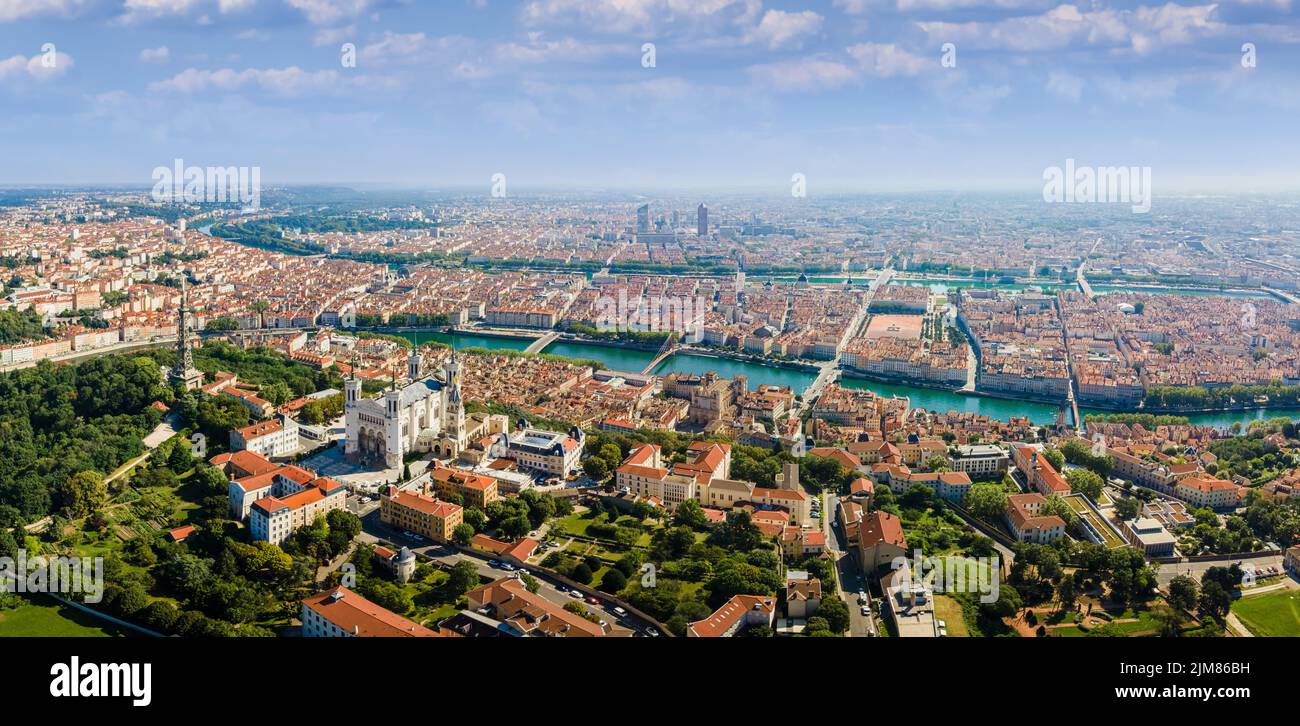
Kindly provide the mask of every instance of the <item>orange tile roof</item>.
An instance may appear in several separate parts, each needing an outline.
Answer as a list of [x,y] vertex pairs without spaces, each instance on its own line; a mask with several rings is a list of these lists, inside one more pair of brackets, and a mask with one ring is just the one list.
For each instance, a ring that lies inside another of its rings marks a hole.
[[[302,601],[304,606],[345,631],[361,637],[438,637],[439,634],[390,611],[341,586],[329,591],[312,596]],[[335,593],[341,593],[342,597],[334,599]]]

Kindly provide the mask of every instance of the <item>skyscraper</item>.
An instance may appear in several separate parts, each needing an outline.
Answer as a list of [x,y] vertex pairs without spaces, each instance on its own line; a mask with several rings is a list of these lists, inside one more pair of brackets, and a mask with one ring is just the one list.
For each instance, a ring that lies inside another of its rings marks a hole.
[[708,216],[708,208],[706,204],[702,203],[698,206],[697,215],[697,232],[699,237],[708,237],[708,227],[709,223]]
[[650,232],[650,208],[648,203],[638,208],[637,213],[637,232],[641,234],[645,234]]

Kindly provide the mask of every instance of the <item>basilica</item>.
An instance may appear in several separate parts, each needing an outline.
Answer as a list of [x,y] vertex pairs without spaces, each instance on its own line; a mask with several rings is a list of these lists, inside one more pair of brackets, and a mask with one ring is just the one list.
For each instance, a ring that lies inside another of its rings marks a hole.
[[399,388],[396,383],[377,398],[362,398],[361,383],[355,376],[345,382],[346,457],[351,461],[368,466],[398,468],[409,454],[431,452],[439,459],[455,458],[478,433],[469,429],[482,427],[480,420],[467,420],[461,392],[459,357],[454,353],[443,369],[441,379],[425,374],[422,359],[417,349],[408,357],[407,384]]

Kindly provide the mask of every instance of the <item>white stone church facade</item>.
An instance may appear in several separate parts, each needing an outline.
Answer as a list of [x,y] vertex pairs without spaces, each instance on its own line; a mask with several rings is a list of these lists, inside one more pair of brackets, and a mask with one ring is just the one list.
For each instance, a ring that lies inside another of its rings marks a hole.
[[475,432],[469,431],[460,387],[460,360],[454,353],[443,369],[442,380],[424,374],[422,357],[414,350],[408,359],[407,384],[399,389],[395,385],[377,398],[361,398],[361,381],[351,378],[345,384],[345,416],[346,424],[345,455],[351,461],[370,466],[401,467],[407,454],[433,452],[436,457],[446,459],[457,457]]

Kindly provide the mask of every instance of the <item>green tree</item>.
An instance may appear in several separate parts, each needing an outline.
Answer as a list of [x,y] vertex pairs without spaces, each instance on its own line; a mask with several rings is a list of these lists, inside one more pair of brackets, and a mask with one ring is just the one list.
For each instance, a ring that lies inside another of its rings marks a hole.
[[617,594],[627,586],[627,578],[618,568],[610,568],[604,575],[601,580],[600,589],[611,594]]
[[584,562],[579,562],[573,569],[570,575],[571,579],[582,584],[589,584],[593,578],[593,573],[590,567]]
[[94,471],[83,471],[68,477],[60,489],[60,495],[64,510],[73,518],[82,518],[97,513],[107,501],[108,491],[102,475]]
[[449,591],[457,598],[479,585],[480,581],[477,569],[473,563],[467,560],[461,560],[451,568],[446,586]]
[[687,499],[680,503],[673,517],[673,524],[677,526],[685,526],[697,531],[702,531],[707,528],[709,521],[698,501],[694,499]]
[[978,483],[972,485],[968,491],[965,501],[965,506],[978,517],[989,522],[1000,522],[1007,509],[1008,503],[1008,496],[1007,491],[1001,483]]
[[1168,600],[1171,605],[1184,611],[1191,612],[1196,608],[1199,597],[1199,586],[1195,579],[1186,575],[1180,575],[1173,578],[1170,582]]
[[1073,492],[1081,493],[1096,501],[1101,495],[1104,483],[1101,477],[1096,473],[1087,469],[1070,469],[1065,472],[1065,477]]
[[475,533],[474,528],[470,525],[463,522],[453,530],[453,540],[457,545],[466,546],[470,543]]

